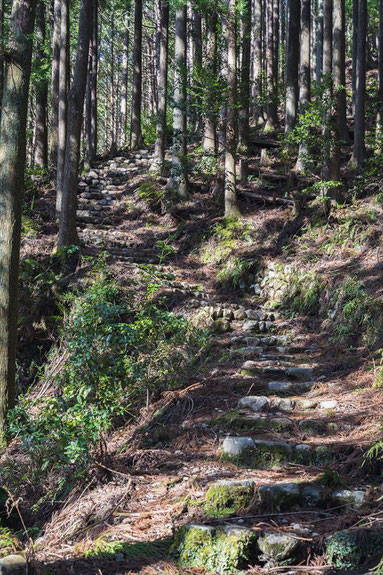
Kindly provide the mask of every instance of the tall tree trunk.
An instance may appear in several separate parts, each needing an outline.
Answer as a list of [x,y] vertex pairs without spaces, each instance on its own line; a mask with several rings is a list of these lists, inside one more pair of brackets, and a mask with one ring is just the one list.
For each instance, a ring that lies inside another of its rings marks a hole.
[[167,99],[168,54],[169,13],[169,4],[168,0],[162,0],[161,13],[161,31],[159,45],[160,54],[159,55],[158,80],[158,98],[157,113],[156,136],[154,160],[150,170],[154,173],[163,174],[164,169],[165,149],[166,125]]
[[356,89],[357,75],[357,63],[358,41],[358,18],[359,0],[353,0],[352,7],[353,7],[352,22],[353,24],[352,29],[353,33],[352,38],[352,101],[353,115],[355,116]]
[[240,214],[237,201],[236,186],[236,154],[237,140],[236,136],[237,122],[237,59],[236,55],[237,51],[236,30],[236,0],[228,0],[226,23],[227,49],[227,80],[228,86],[226,132],[225,167],[225,217],[236,217]]
[[135,20],[134,41],[133,64],[132,98],[132,107],[131,130],[130,144],[132,150],[140,148],[143,144],[141,124],[141,112],[142,90],[142,0],[135,0]]
[[[5,4],[5,0],[0,0],[0,49],[3,50],[4,48],[4,18]],[[1,112],[2,108],[1,105],[3,93],[4,83],[4,62],[3,58],[0,58],[0,122],[1,120]]]
[[246,0],[243,6],[242,23],[242,58],[241,75],[240,96],[241,98],[239,116],[238,147],[241,153],[246,154],[248,150],[249,130],[249,115],[250,111],[249,107],[250,101],[250,62],[251,40],[251,22],[252,0]]
[[[215,155],[217,150],[216,133],[215,95],[214,90],[215,88],[211,85],[207,86],[206,109],[204,121],[203,140],[203,147],[206,154]],[[209,84],[213,82],[216,75],[217,67],[217,13],[213,7],[213,11],[208,15],[206,24],[207,34],[206,58],[205,69],[209,71],[210,75],[209,80]]]
[[58,116],[58,137],[57,160],[57,180],[56,211],[59,215],[61,208],[62,197],[63,191],[63,185],[67,124],[67,97],[69,77],[69,68],[68,64],[69,60],[69,0],[61,0],[61,7],[60,42],[59,87]]
[[195,90],[197,93],[194,99],[194,103],[192,111],[193,116],[192,123],[195,131],[197,132],[202,130],[202,122],[203,118],[202,109],[202,99],[200,94],[201,86],[202,58],[203,58],[202,35],[202,19],[199,7],[194,4],[192,7],[192,30],[193,50],[192,54],[193,64],[193,82]]
[[378,47],[378,103],[377,124],[376,135],[378,152],[381,153],[382,140],[383,130],[383,98],[383,0],[379,0],[379,24]]
[[276,128],[277,122],[277,104],[276,81],[275,58],[277,58],[275,51],[277,47],[275,46],[274,37],[275,30],[274,25],[274,9],[275,5],[278,0],[268,0],[267,5],[266,40],[266,63],[267,69],[266,80],[267,102],[267,118],[265,128],[265,132],[271,132]]
[[336,94],[336,112],[337,130],[338,136],[344,143],[350,143],[347,127],[346,112],[346,97],[345,56],[345,0],[334,0],[333,11],[333,68],[334,86]]
[[323,71],[323,0],[318,0],[318,7],[317,30],[317,34],[316,57],[316,81],[318,85],[321,80]]
[[78,240],[76,225],[78,170],[80,157],[80,143],[86,83],[86,76],[92,24],[93,0],[81,0],[77,47],[77,53],[72,86],[68,96],[68,119],[67,136],[64,171],[62,203],[60,215],[58,241],[58,247],[76,244]]
[[[311,88],[310,83],[311,79],[310,60],[310,40],[311,0],[301,0],[301,19],[300,42],[300,61],[299,74],[300,78],[299,89],[299,113],[301,116],[305,112],[310,101],[311,93]],[[302,141],[299,146],[297,165],[297,171],[304,171],[304,161],[307,154],[307,145]]]
[[298,74],[299,52],[300,17],[300,0],[289,0],[288,5],[288,26],[287,49],[286,76],[286,105],[285,132],[288,133],[295,127],[298,104]]
[[122,64],[121,87],[121,143],[123,146],[126,144],[128,111],[128,81],[129,59],[129,46],[130,36],[129,32],[130,8],[130,0],[127,0],[126,11],[124,18],[124,25],[125,27],[123,41],[123,57]]
[[50,151],[49,153],[51,161],[53,165],[57,165],[58,137],[58,117],[59,95],[59,79],[60,57],[60,40],[61,18],[61,0],[54,0],[53,25],[52,58],[51,81],[51,106]]
[[[48,168],[48,144],[47,121],[48,84],[47,77],[44,75],[38,79],[36,85],[36,122],[35,139],[34,162],[37,167]],[[36,60],[42,65],[45,60],[45,56],[44,45],[46,32],[45,9],[45,3],[41,0],[38,2],[36,25],[37,38],[36,45]]]
[[32,37],[36,4],[36,0],[14,0],[10,20],[10,40],[9,51],[10,57],[6,59],[4,71],[4,84],[0,133],[0,219],[1,223],[0,246],[0,415],[0,444],[5,445],[5,422],[8,409],[14,406],[16,362],[18,302],[18,277],[22,210],[24,186],[24,175],[26,155],[26,134],[28,101],[32,48]]
[[94,0],[93,16],[92,21],[92,31],[89,46],[88,74],[87,79],[86,106],[86,129],[87,153],[89,165],[92,165],[96,157],[97,151],[97,133],[98,129],[97,106],[97,87],[98,65],[98,0]]
[[252,98],[253,102],[252,107],[252,116],[254,125],[258,125],[263,117],[261,106],[262,90],[262,0],[254,0],[253,24],[254,36],[253,72],[253,77],[252,81],[253,83]]
[[186,198],[188,194],[188,186],[186,157],[187,153],[187,117],[186,113],[187,93],[187,8],[186,2],[182,5],[179,5],[176,11],[175,40],[175,65],[173,95],[173,136],[172,165],[171,172],[167,187],[171,191],[182,198]]
[[355,111],[354,140],[352,162],[360,171],[365,158],[365,107],[366,85],[366,45],[367,23],[367,0],[358,0],[358,23],[357,46],[356,73],[355,100]]

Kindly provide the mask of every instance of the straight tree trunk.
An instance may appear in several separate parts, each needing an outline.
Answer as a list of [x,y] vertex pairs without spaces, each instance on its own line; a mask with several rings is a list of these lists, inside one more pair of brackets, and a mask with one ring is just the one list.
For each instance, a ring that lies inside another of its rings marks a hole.
[[176,12],[175,35],[175,65],[173,95],[173,134],[172,165],[170,177],[167,186],[170,191],[182,198],[186,198],[188,194],[187,163],[186,164],[187,146],[187,116],[186,112],[187,96],[187,7],[186,2],[177,8]]
[[94,0],[93,16],[92,21],[92,31],[89,46],[88,74],[87,79],[86,106],[86,130],[87,150],[88,162],[91,167],[96,157],[97,151],[97,133],[98,129],[97,106],[97,87],[98,65],[98,0]]
[[240,105],[238,131],[238,148],[241,154],[245,154],[248,152],[249,130],[250,98],[250,62],[251,40],[251,22],[252,0],[246,0],[243,7],[242,22],[242,58],[241,75],[240,96],[241,100]]
[[61,0],[54,0],[53,21],[52,59],[51,80],[51,99],[50,144],[50,153],[49,151],[50,160],[53,165],[57,165],[58,135],[58,117],[59,95],[59,78],[60,56],[60,39],[61,17]]
[[[36,122],[35,139],[34,162],[36,166],[43,168],[48,168],[48,143],[47,120],[48,86],[48,81],[45,75],[38,79],[36,85]],[[44,45],[46,33],[45,4],[42,0],[40,0],[37,7],[36,28],[37,35],[36,50],[36,58],[37,62],[43,63],[45,59]]]
[[10,57],[6,60],[4,70],[4,83],[0,132],[0,220],[2,224],[0,238],[0,411],[0,445],[4,446],[6,440],[5,433],[5,423],[8,409],[14,407],[15,397],[15,386],[18,310],[18,278],[20,247],[21,221],[24,186],[24,175],[26,156],[26,128],[32,48],[32,38],[36,4],[36,0],[13,0],[10,22]]
[[289,0],[288,5],[288,26],[287,49],[286,76],[286,106],[285,129],[286,134],[290,132],[295,126],[298,106],[298,75],[299,53],[300,18],[300,0]]
[[236,186],[236,154],[237,140],[236,136],[237,124],[237,64],[236,17],[236,0],[228,0],[226,23],[227,49],[227,82],[228,86],[227,101],[226,137],[225,160],[225,182],[224,186],[225,200],[225,217],[238,217],[240,214],[237,201]]
[[[311,98],[311,88],[310,84],[311,80],[310,57],[310,38],[311,0],[301,0],[301,19],[300,42],[300,58],[299,75],[300,79],[299,88],[299,114],[302,115],[306,110]],[[297,165],[297,170],[304,172],[304,161],[307,154],[307,145],[302,141],[299,146]]]
[[60,215],[58,241],[58,248],[78,243],[76,224],[77,194],[78,172],[80,156],[80,145],[86,82],[86,78],[89,50],[89,46],[92,28],[93,0],[81,0],[77,52],[72,86],[68,96],[68,119],[67,136],[64,171],[62,203]]
[[357,45],[356,72],[355,101],[354,143],[353,148],[352,163],[359,170],[361,170],[365,157],[365,107],[366,85],[366,46],[367,24],[367,0],[358,0],[358,22]]
[[[205,154],[215,155],[217,151],[216,130],[215,100],[214,87],[208,86],[207,90],[206,105],[206,109],[204,121],[203,140],[203,146]],[[208,70],[210,74],[209,79],[212,80],[215,78],[217,69],[217,13],[213,8],[213,11],[208,15],[206,25],[207,31],[206,54],[206,58],[205,69]]]
[[266,81],[267,103],[267,118],[265,128],[265,132],[270,132],[276,129],[277,121],[277,96],[276,92],[275,49],[276,49],[274,39],[274,7],[277,0],[267,0],[266,43],[266,64],[267,68]]
[[198,6],[194,5],[192,7],[192,34],[193,48],[192,52],[193,68],[193,84],[196,94],[194,98],[192,113],[192,124],[196,132],[200,132],[203,128],[202,100],[200,92],[201,88],[201,78],[203,54],[202,39],[202,21],[201,12]]
[[57,160],[57,184],[56,207],[56,214],[60,213],[62,200],[65,154],[66,137],[67,129],[67,104],[69,73],[68,65],[69,59],[69,0],[61,0],[60,47],[59,80],[58,122],[58,137]]
[[347,128],[346,111],[346,96],[345,53],[345,0],[334,0],[333,11],[333,68],[334,86],[336,94],[336,111],[337,131],[339,139],[346,143],[350,142]]
[[317,30],[317,34],[316,57],[316,82],[319,84],[321,80],[323,71],[323,0],[318,0],[318,7]]
[[151,169],[151,173],[157,173],[162,175],[164,170],[165,150],[166,126],[167,100],[167,87],[168,65],[168,44],[169,22],[169,4],[168,0],[163,0],[161,8],[161,31],[159,45],[160,54],[159,55],[158,82],[158,100],[157,113],[156,136],[154,159]]
[[[5,0],[0,0],[0,49],[4,50],[4,18],[5,4]],[[1,114],[2,108],[1,104],[2,100],[4,84],[4,60],[0,57],[0,122],[1,120]]]
[[126,143],[128,110],[128,81],[129,59],[129,40],[130,42],[129,26],[130,0],[127,0],[126,11],[124,19],[125,31],[124,29],[123,48],[122,73],[121,78],[121,143],[124,147]]
[[353,30],[352,41],[352,99],[353,115],[355,116],[356,89],[357,75],[357,63],[358,41],[358,18],[359,4],[359,0],[354,0],[352,5],[353,9],[352,23],[353,21],[352,32]]
[[379,24],[378,47],[378,102],[377,125],[376,135],[377,143],[377,149],[378,153],[381,153],[383,125],[383,0],[379,0]]
[[263,118],[263,115],[261,107],[262,89],[262,0],[254,0],[253,22],[254,40],[253,71],[252,110],[253,123],[256,127]]
[[131,137],[130,140],[130,145],[132,150],[140,148],[143,144],[141,124],[141,112],[142,90],[142,0],[135,0],[135,19],[134,40],[133,63],[132,99]]

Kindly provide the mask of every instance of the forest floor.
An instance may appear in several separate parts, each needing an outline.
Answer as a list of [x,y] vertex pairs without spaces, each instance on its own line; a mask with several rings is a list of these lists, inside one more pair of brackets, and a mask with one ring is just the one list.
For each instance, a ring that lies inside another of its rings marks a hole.
[[[194,321],[207,321],[211,329],[209,353],[177,387],[148,402],[130,423],[110,436],[106,455],[94,468],[88,482],[75,487],[63,501],[31,511],[42,496],[41,489],[25,480],[20,508],[30,526],[35,523],[41,530],[32,558],[37,573],[110,574],[150,574],[203,573],[205,568],[178,567],[168,556],[170,542],[180,526],[187,524],[248,528],[262,539],[268,534],[287,535],[287,542],[295,541],[293,566],[285,555],[280,562],[266,549],[263,560],[243,564],[243,573],[323,574],[333,572],[324,552],[327,537],[337,532],[378,531],[383,529],[382,490],[379,464],[362,467],[366,451],[381,437],[382,390],[377,383],[380,368],[377,342],[367,340],[380,318],[373,303],[379,302],[383,285],[382,226],[383,207],[376,199],[380,186],[378,178],[358,184],[362,192],[356,191],[344,207],[335,208],[329,219],[321,220],[312,204],[296,215],[293,208],[293,192],[304,185],[278,157],[278,144],[271,138],[255,142],[249,166],[252,178],[240,195],[243,226],[226,233],[221,210],[212,200],[209,176],[200,168],[201,159],[195,154],[191,199],[167,214],[154,191],[160,184],[149,175],[150,151],[126,154],[99,164],[80,183],[79,220],[82,258],[72,281],[86,269],[86,258],[106,250],[112,275],[123,285],[145,265],[172,277],[160,281],[167,308]],[[38,214],[38,232],[30,231],[23,241],[22,258],[43,261],[53,250],[56,231],[53,215],[54,191],[46,188],[34,201],[34,213]],[[206,492],[223,480],[251,488],[251,498],[226,516],[219,505],[209,517],[206,505]],[[21,352],[25,357],[50,345],[38,322],[22,330]],[[376,545],[373,553],[366,553],[363,566],[345,568],[344,573],[365,573],[382,558],[383,546]],[[299,282],[293,285],[277,275],[289,265],[299,271]],[[22,461],[17,440],[12,443],[2,461]],[[258,167],[266,145],[269,153],[269,165]],[[354,288],[353,296],[345,295],[345,284]],[[21,300],[22,311],[30,304]]]

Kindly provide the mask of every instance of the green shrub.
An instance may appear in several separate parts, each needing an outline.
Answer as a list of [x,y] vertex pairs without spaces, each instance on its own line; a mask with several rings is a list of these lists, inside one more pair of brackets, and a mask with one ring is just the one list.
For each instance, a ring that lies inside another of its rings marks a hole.
[[57,361],[58,349],[61,356],[61,369],[53,379],[54,391],[50,396],[39,397],[27,396],[20,399],[17,406],[10,414],[10,434],[19,436],[25,449],[31,457],[36,469],[45,470],[74,464],[78,473],[83,473],[93,453],[103,453],[105,436],[111,428],[129,414],[132,407],[146,395],[147,391],[155,393],[176,383],[176,377],[193,357],[204,342],[204,336],[198,331],[191,329],[185,319],[163,310],[152,303],[152,294],[145,298],[138,310],[133,309],[133,299],[125,295],[102,268],[83,292],[70,297],[71,308],[64,319],[55,356]]

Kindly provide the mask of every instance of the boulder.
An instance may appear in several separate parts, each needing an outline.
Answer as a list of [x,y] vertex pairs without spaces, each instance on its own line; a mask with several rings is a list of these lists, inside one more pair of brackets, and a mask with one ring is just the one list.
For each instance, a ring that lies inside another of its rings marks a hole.
[[297,549],[299,545],[299,539],[290,535],[281,533],[265,532],[258,540],[258,545],[263,554],[263,559],[274,565],[291,557]]

